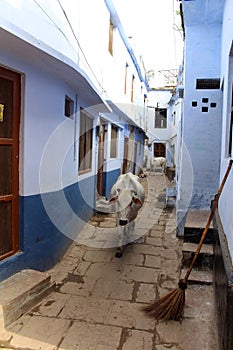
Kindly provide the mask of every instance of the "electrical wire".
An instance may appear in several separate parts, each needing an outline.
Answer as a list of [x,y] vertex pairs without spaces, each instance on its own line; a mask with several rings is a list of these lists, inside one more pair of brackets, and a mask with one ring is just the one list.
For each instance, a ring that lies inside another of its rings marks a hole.
[[[57,1],[62,11],[69,26],[77,44],[79,48],[88,67],[99,85],[101,87],[102,93],[106,91],[105,90],[101,83],[100,83],[93,70],[87,59],[85,54],[81,47],[81,46],[76,35],[72,26],[64,9],[60,1],[58,0]],[[75,49],[66,35],[56,22],[54,21],[44,9],[38,2],[37,0],[33,0],[35,3],[41,10],[49,19],[55,26],[64,37],[71,47],[77,56],[79,56],[79,55],[76,49]]]
[[73,47],[68,38],[62,30],[56,23],[48,14],[43,8],[37,1],[38,0],[33,0],[36,4],[49,19],[61,33],[64,37],[66,40],[70,45],[75,53],[75,54],[79,55],[78,54],[75,48]]
[[98,83],[102,90],[103,93],[105,90],[102,85],[99,81],[95,74],[95,73],[92,68],[88,61],[84,52],[85,51],[83,51],[78,39],[72,26],[66,13],[66,12],[63,7],[60,1],[61,0],[57,0],[63,13],[70,28],[75,39],[82,54],[90,70]]

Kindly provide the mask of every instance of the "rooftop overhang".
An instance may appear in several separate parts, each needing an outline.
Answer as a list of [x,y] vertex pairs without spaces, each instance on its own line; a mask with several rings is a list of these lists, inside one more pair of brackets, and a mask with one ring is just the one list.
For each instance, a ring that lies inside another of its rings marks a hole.
[[0,62],[0,65],[5,65],[8,69],[19,70],[20,73],[25,73],[20,71],[20,65],[17,63],[22,62],[34,66],[55,77],[60,79],[78,93],[82,92],[86,103],[90,106],[98,105],[99,109],[99,112],[107,112],[111,111],[105,100],[101,97],[97,90],[85,72],[81,70],[77,64],[66,56],[48,46],[39,40],[27,33],[15,27],[11,24],[7,24],[1,23],[0,32],[1,51],[5,57],[13,58],[16,64],[10,68],[7,63]]

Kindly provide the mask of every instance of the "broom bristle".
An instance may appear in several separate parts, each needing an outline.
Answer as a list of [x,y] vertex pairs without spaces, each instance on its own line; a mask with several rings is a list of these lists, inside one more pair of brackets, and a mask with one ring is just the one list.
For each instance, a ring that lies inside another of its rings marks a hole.
[[177,289],[173,290],[166,295],[145,307],[143,307],[143,309],[146,313],[148,315],[160,320],[166,321],[170,320],[174,320],[178,321],[182,318],[183,314],[183,311],[185,303],[185,289],[178,287]]

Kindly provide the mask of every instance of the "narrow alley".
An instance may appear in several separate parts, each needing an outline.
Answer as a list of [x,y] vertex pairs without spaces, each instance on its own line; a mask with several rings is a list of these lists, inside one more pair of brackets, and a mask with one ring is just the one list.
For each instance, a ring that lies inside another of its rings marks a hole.
[[47,272],[55,283],[55,289],[38,304],[12,324],[4,329],[0,329],[0,346],[5,349],[36,350],[159,350],[169,349],[174,350],[218,350],[215,322],[214,308],[213,285],[189,285],[186,294],[186,305],[182,322],[170,321],[166,323],[147,317],[141,309],[144,305],[165,294],[170,290],[176,288],[180,275],[182,256],[182,241],[175,236],[175,219],[173,210],[165,207],[166,176],[155,172],[140,180],[146,188],[146,200],[136,221],[134,241],[126,246],[122,258],[116,258],[114,245],[115,220],[112,214],[98,214],[90,220],[62,260],[52,269]]

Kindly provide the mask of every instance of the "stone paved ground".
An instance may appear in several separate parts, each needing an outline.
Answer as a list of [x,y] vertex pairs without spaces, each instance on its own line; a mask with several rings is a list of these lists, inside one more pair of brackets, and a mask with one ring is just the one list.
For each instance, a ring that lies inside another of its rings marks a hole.
[[175,237],[174,230],[175,226],[174,213],[170,210],[164,208],[164,192],[166,184],[165,176],[159,173],[155,173],[142,180],[145,186],[147,194],[146,201],[136,221],[135,234],[129,241],[137,241],[125,247],[124,254],[121,259],[115,258],[115,246],[117,237],[114,218],[111,214],[95,216],[85,227],[64,258],[49,272],[57,284],[56,290],[31,310],[6,329],[0,329],[0,343],[4,349],[43,350],[200,350],[218,350],[214,312],[213,287],[205,285],[190,285],[186,292],[186,303],[183,322],[170,321],[166,323],[149,318],[141,311],[141,307],[178,286],[180,270],[182,242]]

